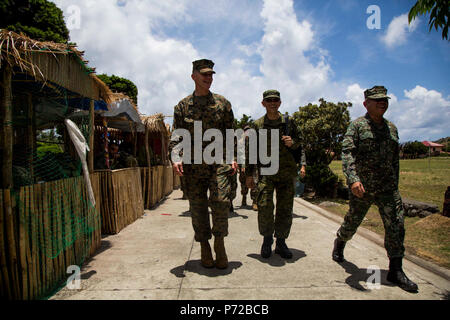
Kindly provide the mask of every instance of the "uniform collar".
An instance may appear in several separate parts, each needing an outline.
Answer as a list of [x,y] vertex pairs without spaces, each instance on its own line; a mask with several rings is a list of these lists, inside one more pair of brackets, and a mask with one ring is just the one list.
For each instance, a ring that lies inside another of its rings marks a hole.
[[[207,96],[208,102],[211,104],[215,104],[215,100],[213,95],[211,91],[210,90]],[[189,98],[188,104],[191,105],[193,105],[194,104],[195,90]]]
[[[380,125],[374,122],[372,118],[370,116],[368,112],[366,112],[365,117],[369,123],[370,124],[374,126],[376,126],[380,127]],[[382,125],[383,125],[387,124],[387,120],[383,117],[383,120]]]
[[271,121],[276,121],[280,120],[281,117],[281,122],[284,123],[284,118],[282,114],[278,111],[278,113],[280,117],[279,119],[275,120],[270,120],[267,116],[267,112],[264,116],[264,123],[266,124],[270,122]]

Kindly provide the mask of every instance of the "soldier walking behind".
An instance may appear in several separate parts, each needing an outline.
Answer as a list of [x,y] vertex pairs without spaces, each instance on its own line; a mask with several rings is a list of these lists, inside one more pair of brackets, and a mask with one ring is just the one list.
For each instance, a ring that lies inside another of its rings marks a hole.
[[[185,192],[189,201],[193,227],[196,241],[200,242],[201,248],[201,264],[205,267],[210,268],[215,266],[221,269],[227,268],[228,262],[224,244],[224,237],[228,235],[228,216],[232,191],[231,182],[232,175],[236,174],[237,168],[236,160],[231,164],[206,164],[203,158],[201,164],[194,164],[194,155],[192,151],[191,158],[191,164],[180,162],[173,162],[174,172],[185,179]],[[194,150],[194,122],[201,121],[202,125],[202,137],[207,129],[219,129],[225,138],[227,129],[234,129],[234,118],[230,102],[222,96],[214,93],[209,90],[213,80],[213,68],[214,64],[211,60],[204,59],[193,61],[193,69],[191,77],[195,83],[195,92],[181,100],[174,108],[174,116],[173,129],[183,128],[189,131],[191,136],[191,150]],[[214,234],[214,248],[216,255],[216,260],[213,259],[209,240]],[[211,229],[208,207],[208,203],[211,207],[212,215],[212,227]],[[169,149],[171,153],[177,142],[175,138],[170,144]],[[208,144],[203,141],[202,154]],[[209,189],[209,199],[206,195]],[[224,158],[226,153],[224,149]]]
[[[285,240],[289,235],[292,223],[292,214],[294,197],[295,191],[294,187],[297,174],[297,164],[293,155],[289,149],[294,150],[301,147],[301,137],[292,121],[289,121],[289,128],[286,128],[286,121],[278,111],[281,104],[280,93],[276,90],[268,90],[263,93],[263,99],[262,104],[266,109],[266,114],[261,118],[255,121],[256,132],[262,129],[274,129],[280,131],[279,152],[279,169],[277,173],[273,175],[259,175],[259,179],[257,188],[258,226],[260,233],[264,238],[261,250],[261,256],[268,259],[272,253],[273,235],[275,235],[276,241],[275,253],[286,259],[292,258],[292,253],[287,246]],[[245,172],[248,188],[254,187],[253,174],[255,169],[260,169],[263,165],[259,162],[258,165],[246,164]],[[302,177],[305,173],[306,158],[303,150],[301,162],[302,167],[301,172]],[[276,192],[276,210],[274,218],[274,208],[273,197],[274,189]],[[267,149],[271,150],[270,132],[268,135],[269,140],[267,144]],[[285,134],[288,129],[290,134]]]
[[[245,165],[239,165],[239,180],[241,188],[241,192],[242,198],[241,207],[243,207],[247,206],[247,196],[249,189],[246,184]],[[252,188],[254,189],[250,189],[250,195],[252,202],[252,207],[255,211],[257,210],[256,201],[256,188]],[[243,138],[245,139],[244,142],[247,149],[248,147],[248,138],[247,133],[250,128],[249,124],[244,127],[244,134]]]
[[377,204],[385,229],[385,246],[390,261],[387,280],[396,284],[404,290],[414,292],[418,290],[418,286],[405,275],[402,269],[402,261],[405,249],[403,244],[405,235],[402,199],[398,191],[399,171],[399,148],[397,127],[382,117],[388,108],[388,101],[387,90],[382,86],[375,86],[364,92],[365,99],[364,104],[367,110],[366,115],[353,121],[349,126],[342,144],[342,164],[349,188],[349,210],[337,234],[332,255],[333,260],[337,262],[345,261],[343,253],[346,242],[351,239],[372,204]]

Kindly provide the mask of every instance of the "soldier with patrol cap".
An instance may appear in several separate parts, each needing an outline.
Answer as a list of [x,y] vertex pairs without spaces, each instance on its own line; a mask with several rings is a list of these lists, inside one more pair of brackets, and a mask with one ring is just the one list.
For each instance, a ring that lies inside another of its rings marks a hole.
[[[236,160],[231,164],[226,164],[224,159],[223,164],[207,164],[204,159],[199,163],[194,163],[194,152],[191,152],[191,163],[173,162],[173,168],[176,174],[185,178],[185,192],[189,201],[193,227],[196,241],[200,242],[201,248],[201,264],[205,267],[210,268],[215,266],[221,269],[227,268],[228,262],[223,239],[228,235],[228,218],[232,189],[232,175],[236,174],[237,168]],[[210,87],[213,81],[214,67],[213,61],[205,59],[193,61],[192,78],[195,84],[195,92],[181,100],[174,108],[174,115],[173,126],[174,130],[181,128],[189,130],[191,138],[191,150],[194,150],[194,122],[200,121],[202,125],[202,138],[205,131],[209,129],[219,129],[225,138],[227,129],[234,129],[234,117],[230,102],[222,96],[211,92]],[[175,136],[169,146],[170,153],[180,141],[180,138]],[[216,254],[216,261],[213,260],[209,239],[211,239],[214,234],[214,250]],[[212,225],[211,229],[208,206],[211,205]],[[202,143],[202,154],[208,143],[200,139]],[[224,149],[223,156],[227,155]],[[207,195],[209,189],[209,200]]]
[[358,118],[349,125],[342,144],[342,161],[343,171],[349,187],[349,211],[346,215],[342,224],[337,233],[332,254],[333,261],[340,262],[344,261],[343,253],[346,242],[351,239],[372,204],[377,204],[385,229],[385,246],[390,261],[387,280],[396,284],[401,288],[407,291],[414,292],[418,291],[418,286],[405,275],[402,269],[402,261],[405,249],[403,244],[405,235],[402,200],[398,191],[399,173],[399,151],[398,132],[395,125],[383,117],[388,107],[387,89],[383,86],[375,86],[364,92],[364,105],[367,110],[366,115]]
[[[288,125],[289,135],[287,134],[286,121],[278,110],[281,104],[280,93],[276,90],[268,90],[263,93],[263,99],[262,104],[266,109],[266,114],[254,123],[255,128],[258,132],[260,129],[279,130],[280,139],[279,144],[279,168],[277,173],[273,175],[265,175],[259,174],[259,180],[257,186],[258,227],[260,233],[264,238],[261,250],[261,256],[268,259],[272,253],[273,235],[276,239],[276,244],[275,253],[286,259],[292,258],[292,253],[287,246],[285,240],[289,235],[293,219],[292,214],[295,191],[294,185],[297,174],[297,164],[293,155],[290,150],[295,150],[302,147],[301,168],[301,176],[305,175],[306,158],[302,146],[302,139],[295,125],[290,120]],[[259,170],[263,166],[260,162],[256,166],[251,164],[246,164],[245,171],[248,188],[254,188],[253,174],[255,170]],[[274,189],[276,192],[276,208],[274,216],[274,208],[273,197]],[[269,137],[267,144],[267,150],[271,150],[271,142]]]

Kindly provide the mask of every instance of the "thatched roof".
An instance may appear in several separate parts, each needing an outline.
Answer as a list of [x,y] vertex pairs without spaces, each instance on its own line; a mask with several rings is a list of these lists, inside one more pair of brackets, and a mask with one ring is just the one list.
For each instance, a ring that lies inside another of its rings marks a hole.
[[24,35],[3,29],[0,29],[0,68],[4,63],[8,64],[12,67],[18,68],[22,72],[31,75],[35,79],[43,82],[50,81],[90,99],[99,100],[101,99],[108,103],[111,102],[110,97],[112,93],[108,86],[104,83],[94,74],[96,68],[90,68],[87,64],[88,62],[83,57],[84,52],[78,50],[75,46],[64,44],[49,42],[42,42],[34,40]]
[[168,134],[164,121],[164,116],[161,112],[157,114],[149,116],[141,115],[141,118],[143,123],[147,128],[150,132],[155,132],[162,133],[167,136]]
[[112,92],[109,94],[109,98],[111,102],[113,102],[118,101],[123,99],[128,100],[135,110],[138,112],[138,108],[137,106],[131,98],[126,95],[122,93],[116,93]]

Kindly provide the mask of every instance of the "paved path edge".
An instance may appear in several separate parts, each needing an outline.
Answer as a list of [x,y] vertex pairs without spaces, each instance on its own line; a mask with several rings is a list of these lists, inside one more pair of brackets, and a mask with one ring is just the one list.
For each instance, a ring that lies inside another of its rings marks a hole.
[[[431,272],[450,281],[450,270],[412,254],[405,251],[405,258],[410,261]],[[323,209],[301,198],[294,198],[294,200],[300,204],[305,206],[312,210],[333,221],[340,224],[343,222],[343,218],[336,214],[329,211]],[[379,235],[374,232],[367,229],[363,227],[358,227],[357,234],[371,241],[384,248],[384,239]]]

